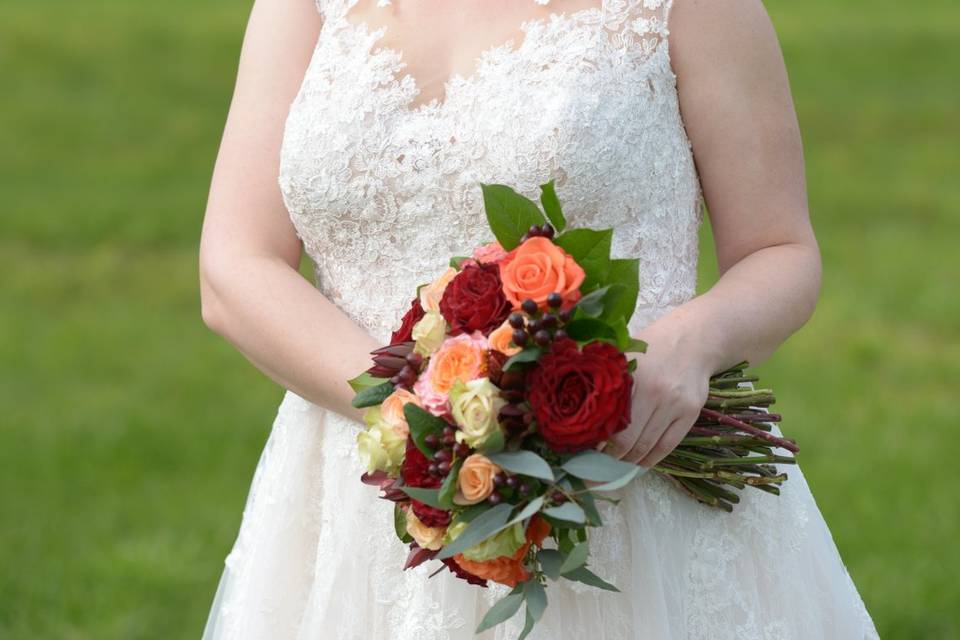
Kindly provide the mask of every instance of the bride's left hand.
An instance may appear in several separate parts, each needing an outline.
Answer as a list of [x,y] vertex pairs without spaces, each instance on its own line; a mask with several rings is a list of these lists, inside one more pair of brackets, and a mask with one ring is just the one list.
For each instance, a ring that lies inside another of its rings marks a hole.
[[681,442],[695,422],[707,398],[710,376],[714,373],[711,348],[702,332],[696,330],[696,324],[684,322],[682,317],[668,315],[653,323],[636,336],[648,344],[646,353],[626,354],[637,359],[634,380],[630,426],[613,437],[603,450],[612,456],[650,468],[654,467]]

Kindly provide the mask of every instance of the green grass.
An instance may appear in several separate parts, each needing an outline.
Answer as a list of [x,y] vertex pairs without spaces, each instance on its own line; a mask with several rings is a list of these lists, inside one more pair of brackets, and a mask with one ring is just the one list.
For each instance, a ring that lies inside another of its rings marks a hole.
[[[154,3],[13,0],[0,7],[0,132],[0,407],[0,482],[4,509],[0,533],[0,637],[7,639],[198,638],[225,555],[233,541],[251,476],[282,392],[200,323],[195,255],[205,194],[232,83],[248,3],[213,0]],[[960,529],[956,474],[948,460],[960,415],[954,399],[960,379],[960,259],[954,245],[960,234],[960,140],[958,136],[960,5],[950,2],[770,1],[768,6],[782,39],[806,143],[812,214],[825,259],[823,296],[812,320],[757,369],[774,388],[789,431],[803,442],[803,467],[838,546],[884,638],[960,638],[960,555],[954,542]],[[704,230],[701,290],[716,278],[709,229]]]

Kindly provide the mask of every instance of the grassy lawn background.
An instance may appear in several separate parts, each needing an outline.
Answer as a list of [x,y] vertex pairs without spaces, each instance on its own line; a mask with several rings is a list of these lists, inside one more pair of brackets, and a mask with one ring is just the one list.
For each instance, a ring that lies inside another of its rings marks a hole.
[[[232,84],[248,3],[206,0],[133,3],[126,1],[11,0],[0,7],[0,195],[0,477],[3,517],[0,527],[0,637],[7,639],[199,638],[225,555],[233,541],[255,464],[282,392],[200,323],[195,250],[206,190]],[[803,442],[803,468],[854,579],[885,638],[960,638],[960,553],[955,544],[960,527],[957,474],[944,456],[960,421],[955,397],[960,376],[960,263],[955,246],[960,234],[958,137],[960,6],[951,0],[904,3],[887,0],[769,0],[768,7],[782,39],[806,143],[812,214],[826,263],[823,296],[814,318],[758,370],[776,390],[786,428]],[[717,277],[708,228],[704,228],[701,291]]]

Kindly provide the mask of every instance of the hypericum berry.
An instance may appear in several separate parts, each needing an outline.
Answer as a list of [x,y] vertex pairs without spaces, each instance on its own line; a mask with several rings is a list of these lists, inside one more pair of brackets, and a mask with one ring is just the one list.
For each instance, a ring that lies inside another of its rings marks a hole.
[[526,329],[529,334],[532,335],[536,334],[542,327],[542,322],[538,319],[534,319],[529,321]]
[[511,327],[515,329],[523,329],[525,326],[525,319],[523,315],[515,312],[510,315],[508,320]]
[[534,237],[542,235],[542,230],[540,226],[536,225],[532,225],[527,232],[528,237]]
[[470,446],[465,443],[459,443],[456,447],[456,453],[458,457],[464,458],[468,456],[470,452]]
[[506,479],[506,485],[512,488],[517,486],[516,485],[518,484],[518,480],[516,476],[512,475],[509,475]]
[[451,436],[455,434],[455,430],[452,426],[446,425],[448,426],[443,427],[442,432],[443,436],[445,437],[447,436]]
[[544,329],[540,329],[534,336],[534,340],[538,346],[545,346],[550,343],[551,339],[549,332]]
[[422,364],[423,358],[421,354],[411,351],[405,358],[407,363],[414,369],[419,369],[420,365]]
[[550,313],[545,313],[540,319],[540,323],[543,328],[551,329],[556,327],[558,325],[559,321],[557,316]]
[[401,385],[401,377],[398,373],[390,378],[390,382],[394,385],[396,386]]
[[437,464],[438,471],[442,474],[447,474],[450,470],[450,464],[448,461],[444,461]]
[[553,336],[555,340],[559,340],[563,339],[567,337],[567,332],[562,329],[557,329],[554,334],[554,336]]
[[439,467],[437,463],[430,463],[428,466],[428,472],[432,475],[438,475],[439,473]]
[[566,502],[567,498],[561,491],[557,490],[552,493],[551,497],[553,501],[559,504]]
[[519,347],[524,347],[528,340],[528,335],[525,330],[520,329],[516,329],[512,335],[512,339],[514,343]]
[[573,312],[573,307],[566,309],[559,312],[559,317],[560,321],[564,323],[569,322],[572,316]]
[[498,487],[504,484],[506,478],[503,473],[498,473],[493,476],[492,481],[494,485]]
[[536,302],[532,298],[527,298],[521,303],[521,307],[523,311],[529,315],[533,315],[536,314],[539,308]]
[[562,305],[563,301],[561,294],[555,291],[548,294],[546,301],[549,307],[554,308],[558,308]]
[[555,230],[553,226],[548,223],[541,226],[542,231],[541,235],[548,239],[552,239],[555,234]]
[[432,433],[425,436],[424,441],[426,445],[432,448],[436,448],[439,443],[438,439],[436,435]]
[[492,505],[496,505],[500,503],[502,499],[501,495],[497,492],[493,492],[487,499],[488,503]]
[[434,459],[439,462],[448,461],[452,458],[451,453],[448,449],[438,449],[434,454]]
[[520,494],[527,494],[529,493],[531,488],[530,488],[529,484],[523,482],[519,484],[518,490]]

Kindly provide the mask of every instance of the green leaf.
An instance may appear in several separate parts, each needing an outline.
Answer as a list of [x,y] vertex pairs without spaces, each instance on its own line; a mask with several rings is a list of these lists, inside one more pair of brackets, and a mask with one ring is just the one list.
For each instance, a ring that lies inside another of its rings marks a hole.
[[379,405],[394,391],[394,385],[389,382],[384,382],[381,384],[366,388],[357,393],[351,401],[352,406],[356,408],[362,408]]
[[589,552],[589,544],[586,542],[581,542],[574,547],[569,554],[565,557],[560,569],[561,574],[565,574],[584,565],[586,562]]
[[544,514],[559,520],[581,524],[586,523],[586,516],[582,508],[575,502],[569,501],[559,506],[544,509]]
[[443,508],[448,510],[454,507],[453,498],[456,492],[458,486],[457,481],[458,474],[463,463],[462,458],[455,461],[439,490],[438,499]]
[[469,258],[465,256],[453,256],[449,261],[449,266],[455,269],[459,270],[461,263]]
[[441,504],[439,497],[439,490],[435,489],[421,488],[405,486],[401,486],[398,488],[412,498],[434,508],[446,510],[448,508]]
[[631,373],[635,372],[636,368],[637,368],[638,364],[637,360],[635,358],[628,360],[628,371]]
[[532,615],[532,613],[529,607],[527,607],[526,612],[526,616],[525,625],[517,639],[518,640],[525,640],[525,639],[533,629],[536,623]]
[[568,231],[556,237],[554,242],[568,252],[585,271],[586,276],[581,286],[582,290],[589,290],[605,281],[610,268],[610,254],[613,229],[596,230],[584,228],[576,228]]
[[619,589],[613,585],[605,581],[585,567],[580,567],[568,573],[562,574],[565,578],[602,589],[619,593]]
[[593,450],[586,450],[576,455],[563,463],[562,468],[572,475],[585,480],[600,482],[610,482],[621,478],[633,472],[638,465],[621,461],[606,454]]
[[456,518],[458,522],[462,521],[468,523],[474,520],[478,516],[489,508],[488,504],[481,503],[479,504],[462,507]]
[[505,250],[510,251],[518,245],[523,235],[534,225],[540,225],[546,222],[543,214],[533,201],[518,193],[508,185],[481,183],[485,209],[488,222],[491,229],[497,239]]
[[508,358],[504,363],[502,369],[505,371],[509,371],[514,364],[519,363],[533,362],[539,359],[539,358],[542,353],[542,348],[535,346],[528,347]]
[[404,414],[408,424],[411,436],[418,449],[430,459],[435,451],[427,445],[425,439],[429,434],[441,434],[443,429],[449,423],[412,403],[406,403],[403,408]]
[[400,507],[398,503],[395,503],[394,508],[394,521],[395,531],[399,539],[404,543],[408,543],[413,541],[412,536],[407,532],[406,525],[406,516],[404,512]]
[[355,393],[359,393],[365,389],[377,386],[384,382],[384,378],[375,377],[365,370],[364,372],[348,381],[348,382]]
[[594,290],[581,297],[575,304],[575,308],[587,316],[599,316],[603,313],[604,307],[604,300],[609,289],[609,285]]
[[501,503],[489,509],[475,518],[454,541],[443,547],[435,557],[440,560],[451,557],[473,546],[494,535],[505,527],[509,519],[512,509],[512,505]]
[[524,594],[518,591],[519,587],[494,604],[484,617],[474,632],[477,634],[504,622],[512,617],[519,609],[525,598]]
[[561,574],[560,569],[564,559],[561,553],[555,549],[541,549],[537,554],[537,558],[545,575],[552,580],[558,580]]
[[505,436],[502,429],[498,429],[490,434],[482,444],[476,447],[477,451],[486,455],[493,454],[503,450],[505,443]]
[[504,527],[505,528],[532,516],[540,510],[545,500],[545,496],[541,496],[530,501],[525,508],[520,511],[517,515],[506,523]]
[[634,338],[631,338],[626,347],[622,351],[629,352],[645,353],[648,345],[645,341]]
[[609,300],[606,305],[606,317],[611,320],[621,316],[628,323],[635,311],[639,289],[639,259],[612,259],[610,263],[610,268],[605,283],[618,285],[618,293],[615,300]]
[[528,612],[535,622],[540,620],[547,606],[547,597],[543,585],[535,578],[531,578],[525,584],[523,592],[526,600]]
[[541,191],[541,196],[540,198],[543,209],[550,221],[558,233],[563,231],[566,225],[566,221],[562,211],[560,203],[555,191],[553,178],[545,184],[540,185]]
[[493,463],[510,472],[538,478],[550,483],[554,482],[554,475],[548,463],[536,453],[526,450],[507,451],[487,456]]
[[598,318],[585,317],[570,321],[564,328],[569,337],[579,342],[587,342],[601,339],[605,340],[616,341],[617,335],[613,327]]
[[602,519],[596,505],[595,499],[592,493],[587,492],[579,495],[578,497],[587,517],[588,523],[593,526],[597,527],[602,526]]
[[624,487],[637,477],[641,476],[649,470],[639,465],[634,465],[634,469],[618,479],[602,484],[594,486],[590,488],[590,492],[596,492],[613,491]]

